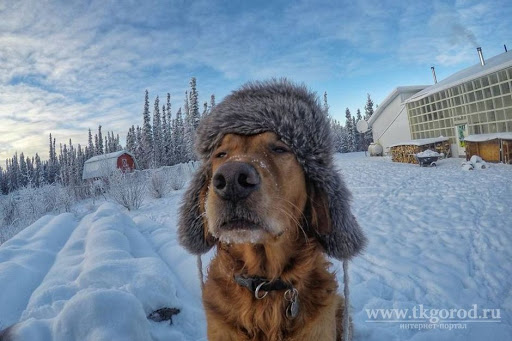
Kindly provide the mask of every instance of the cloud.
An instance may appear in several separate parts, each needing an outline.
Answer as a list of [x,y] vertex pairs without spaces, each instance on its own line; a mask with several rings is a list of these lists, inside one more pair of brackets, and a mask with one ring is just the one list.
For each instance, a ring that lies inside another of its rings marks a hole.
[[[129,126],[140,123],[144,89],[149,89],[151,98],[171,92],[174,111],[181,105],[190,77],[197,76],[201,102],[209,100],[210,94],[215,93],[218,101],[232,89],[249,80],[285,76],[317,86],[318,92],[339,90],[335,83],[355,82],[350,87],[361,86],[361,103],[372,89],[372,83],[358,84],[357,80],[380,75],[385,70],[402,70],[404,65],[440,64],[449,67],[476,60],[472,45],[473,41],[490,42],[492,33],[508,36],[511,21],[499,19],[511,17],[511,6],[498,2],[457,1],[453,3],[404,3],[393,1],[344,1],[246,2],[242,4],[220,0],[183,1],[109,2],[99,1],[7,1],[0,2],[0,117],[2,121],[0,159],[10,156],[15,150],[46,153],[47,135],[52,131],[62,143],[72,137],[75,143],[86,143],[87,128],[95,129],[100,124],[124,137]],[[350,103],[345,103],[337,110],[342,113]]]

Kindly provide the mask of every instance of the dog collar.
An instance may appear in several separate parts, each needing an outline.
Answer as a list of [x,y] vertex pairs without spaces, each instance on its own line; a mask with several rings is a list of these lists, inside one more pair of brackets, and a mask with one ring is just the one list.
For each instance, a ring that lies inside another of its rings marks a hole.
[[241,286],[246,288],[254,294],[255,298],[260,299],[264,298],[270,291],[274,291],[294,289],[292,285],[283,281],[278,279],[271,281],[265,278],[254,276],[256,277],[247,277],[240,275],[236,275],[234,278],[236,283]]
[[284,293],[284,298],[288,303],[285,313],[287,318],[294,319],[299,314],[299,306],[298,291],[290,284],[278,279],[272,281],[259,277],[247,277],[239,275],[234,277],[236,283],[252,292],[255,298],[260,300],[266,297],[269,291],[287,290]]

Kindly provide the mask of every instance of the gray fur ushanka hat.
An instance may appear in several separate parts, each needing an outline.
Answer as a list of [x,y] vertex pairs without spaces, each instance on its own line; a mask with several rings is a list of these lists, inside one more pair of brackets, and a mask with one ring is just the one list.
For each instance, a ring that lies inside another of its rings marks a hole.
[[223,137],[229,133],[251,135],[269,131],[274,133],[292,149],[303,168],[307,179],[314,187],[324,192],[328,201],[331,229],[327,234],[316,233],[316,237],[328,255],[338,259],[348,259],[358,254],[366,245],[366,238],[350,209],[351,194],[333,165],[333,146],[329,123],[327,117],[320,107],[317,97],[304,86],[295,85],[286,80],[274,80],[266,82],[258,82],[248,83],[228,96],[213,109],[210,115],[202,119],[197,131],[196,142],[196,149],[202,163],[186,191],[180,211],[179,224],[179,242],[193,254],[201,254],[207,252],[215,243],[214,237],[205,234],[200,207],[200,192],[209,180],[210,166],[209,158]]

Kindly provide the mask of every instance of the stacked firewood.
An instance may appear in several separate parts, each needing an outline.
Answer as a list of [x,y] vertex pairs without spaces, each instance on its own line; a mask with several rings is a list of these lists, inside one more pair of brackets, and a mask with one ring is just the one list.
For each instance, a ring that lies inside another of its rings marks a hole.
[[417,164],[418,163],[414,155],[417,153],[421,152],[420,146],[412,145],[399,145],[401,146],[397,146],[391,147],[392,162],[396,162],[409,163],[413,163]]
[[447,158],[450,154],[450,145],[449,141],[445,141],[439,142],[433,144],[429,144],[420,146],[414,145],[402,145],[391,147],[392,162],[396,162],[409,163],[417,164],[418,162],[415,156],[415,154],[419,153],[428,149],[435,151],[439,153],[443,153]]

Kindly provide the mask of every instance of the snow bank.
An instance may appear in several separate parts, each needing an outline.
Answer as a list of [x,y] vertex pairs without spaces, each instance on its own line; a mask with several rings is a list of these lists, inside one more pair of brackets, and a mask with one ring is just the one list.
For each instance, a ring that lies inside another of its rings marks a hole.
[[[21,318],[21,322],[15,330],[21,340],[147,340],[151,339],[151,328],[146,316],[154,310],[164,307],[182,308],[182,303],[177,299],[174,277],[169,268],[153,250],[146,238],[142,236],[134,222],[114,204],[104,204],[96,212],[85,217],[71,235],[42,282],[33,292]],[[41,233],[50,241],[52,236],[48,230],[56,228],[50,220]],[[14,256],[14,260],[26,267],[25,258]],[[6,278],[13,281],[18,279]],[[23,233],[31,231],[27,229]]]

